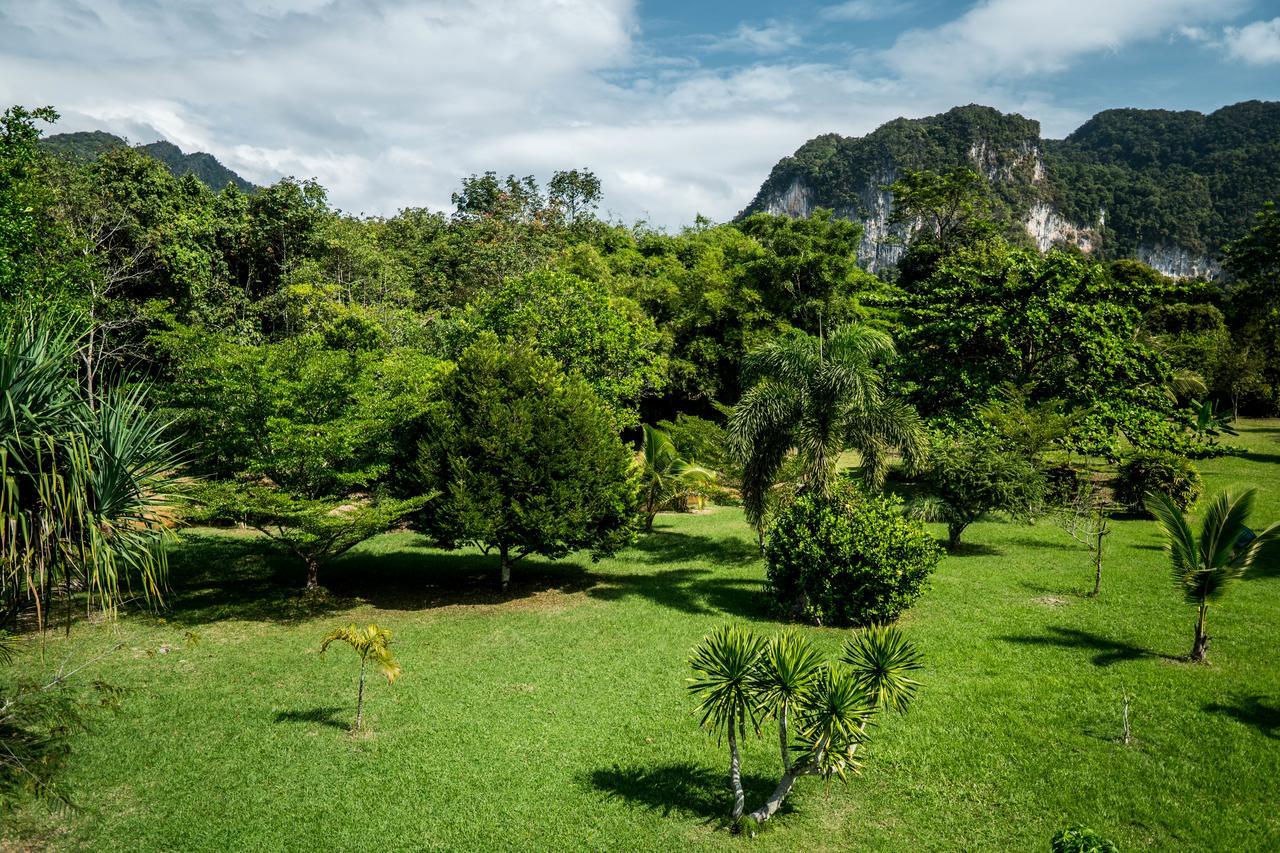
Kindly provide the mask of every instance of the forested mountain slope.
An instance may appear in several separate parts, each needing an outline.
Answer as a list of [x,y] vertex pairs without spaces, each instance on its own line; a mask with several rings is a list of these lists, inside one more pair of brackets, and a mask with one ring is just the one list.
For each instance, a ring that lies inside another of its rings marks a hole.
[[[191,172],[210,189],[220,190],[229,183],[246,192],[256,189],[254,185],[220,163],[213,155],[203,152],[185,153],[173,143],[163,140],[135,147],[165,164],[173,175],[180,177]],[[129,145],[125,139],[103,131],[86,131],[51,135],[42,141],[47,149],[59,154],[80,159],[91,159],[106,151]]]
[[976,169],[990,180],[999,215],[1043,249],[1065,242],[1104,258],[1137,257],[1171,276],[1216,275],[1221,244],[1244,230],[1250,217],[1266,200],[1280,196],[1280,103],[1251,101],[1225,107],[1207,115],[1192,111],[1120,109],[1099,113],[1062,141],[1041,138],[1039,122],[974,104],[922,119],[897,119],[862,137],[818,136],[778,163],[744,214],[761,210],[801,217],[822,206],[865,225],[859,260],[872,271],[893,265],[901,255],[904,234],[888,224],[894,201],[887,187],[908,170],[943,171],[963,165]]

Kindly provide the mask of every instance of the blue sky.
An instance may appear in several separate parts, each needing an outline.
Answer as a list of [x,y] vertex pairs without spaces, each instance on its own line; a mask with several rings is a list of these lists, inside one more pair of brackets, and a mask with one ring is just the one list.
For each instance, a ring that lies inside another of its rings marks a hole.
[[728,219],[746,204],[776,161],[819,132],[860,135],[897,116],[919,117],[975,101],[1038,119],[1047,136],[1062,136],[1100,109],[1128,106],[1207,110],[1249,98],[1280,99],[1280,0],[831,0],[787,3],[643,0],[0,0],[0,101],[55,105],[64,115],[56,130],[107,128],[140,143],[166,137],[187,150],[207,150],[250,179],[264,183],[285,175],[319,178],[338,206],[353,212],[390,213],[406,204],[445,208],[460,176],[488,169],[547,177],[556,168],[589,166],[603,179],[607,212],[675,229],[699,214]]

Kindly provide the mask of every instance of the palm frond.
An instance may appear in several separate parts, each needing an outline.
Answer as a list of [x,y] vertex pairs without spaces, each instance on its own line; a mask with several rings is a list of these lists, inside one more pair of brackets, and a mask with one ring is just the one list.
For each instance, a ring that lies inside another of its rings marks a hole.
[[920,684],[910,676],[922,667],[921,657],[914,645],[895,626],[873,625],[858,632],[846,642],[841,659],[849,666],[858,685],[865,691],[875,707],[887,707],[904,714]]
[[689,663],[695,674],[687,688],[700,697],[701,725],[720,736],[732,730],[745,736],[748,721],[754,729],[759,723],[760,709],[751,685],[757,664],[765,648],[765,642],[749,630],[733,625],[722,627],[706,638],[693,652]]

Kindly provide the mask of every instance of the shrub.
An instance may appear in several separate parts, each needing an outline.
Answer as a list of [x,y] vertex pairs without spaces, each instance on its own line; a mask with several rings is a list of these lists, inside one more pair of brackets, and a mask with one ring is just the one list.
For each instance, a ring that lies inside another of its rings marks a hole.
[[1045,483],[1045,503],[1051,507],[1059,507],[1072,506],[1088,483],[1088,478],[1084,471],[1067,464],[1052,465],[1042,471]]
[[848,480],[838,481],[827,497],[815,492],[803,492],[779,512],[766,540],[767,592],[782,609],[802,618],[825,625],[861,625],[892,620],[913,603],[925,587],[928,577],[940,560],[940,548],[920,522],[904,517],[899,499],[865,492]]
[[1091,829],[1078,825],[1073,825],[1059,831],[1053,838],[1051,842],[1051,850],[1055,853],[1117,853],[1118,849],[1112,841],[1103,838]]
[[1178,509],[1185,511],[1194,505],[1202,490],[1202,481],[1199,473],[1192,463],[1184,457],[1161,451],[1141,451],[1120,466],[1116,481],[1115,496],[1116,502],[1134,512],[1142,512],[1145,498],[1149,494],[1167,494]]

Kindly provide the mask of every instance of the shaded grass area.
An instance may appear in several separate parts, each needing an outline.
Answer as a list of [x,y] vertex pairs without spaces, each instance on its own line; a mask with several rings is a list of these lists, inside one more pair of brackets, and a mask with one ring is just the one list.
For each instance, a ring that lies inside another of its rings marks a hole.
[[[123,710],[77,740],[70,781],[82,808],[69,814],[29,809],[2,830],[9,843],[95,850],[525,849],[664,850],[687,848],[954,850],[1041,850],[1059,826],[1079,820],[1115,839],[1122,849],[1275,850],[1280,841],[1280,654],[1280,580],[1272,565],[1236,587],[1210,612],[1211,666],[1186,664],[1195,613],[1174,592],[1153,522],[1120,520],[1108,542],[1101,597],[1091,600],[1091,554],[1054,527],[982,523],[965,532],[971,547],[944,560],[925,598],[901,620],[927,659],[920,699],[908,716],[885,718],[875,731],[864,771],[846,787],[806,778],[772,831],[751,843],[724,832],[726,763],[721,746],[700,731],[685,686],[687,652],[708,631],[730,620],[776,629],[761,592],[764,574],[753,536],[737,510],[659,518],[657,531],[611,560],[522,561],[507,596],[494,592],[492,556],[435,551],[411,533],[381,536],[337,562],[324,578],[331,596],[301,598],[302,569],[255,536],[229,531],[188,531],[174,557],[171,610],[75,625],[69,640],[51,631],[44,654],[49,666],[125,644],[93,673],[127,689]],[[371,734],[353,738],[356,660],[340,648],[320,657],[319,639],[336,625],[372,620],[391,628],[405,675],[393,686],[371,681],[365,711]],[[1201,462],[1208,488],[1259,486],[1258,520],[1280,519],[1279,423],[1250,423],[1239,440],[1252,456]],[[747,742],[744,768],[750,802],[767,796],[779,771],[773,738]],[[834,654],[846,632],[805,627],[821,647]],[[1123,696],[1130,696],[1134,743],[1120,742]],[[21,665],[39,667],[34,647]]]

